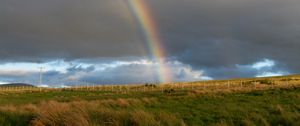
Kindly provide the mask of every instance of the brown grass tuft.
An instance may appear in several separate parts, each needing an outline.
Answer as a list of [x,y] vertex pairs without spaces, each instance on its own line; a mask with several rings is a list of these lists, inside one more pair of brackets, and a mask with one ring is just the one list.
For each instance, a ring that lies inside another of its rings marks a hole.
[[71,107],[69,104],[65,103],[60,103],[53,101],[49,101],[51,102],[45,102],[41,104],[39,109],[37,118],[33,121],[33,124],[40,124],[56,126],[56,125],[73,126],[85,126],[89,125],[89,120],[88,115],[85,111],[83,107],[82,109],[80,106],[75,107],[77,106]]
[[120,99],[117,100],[117,103],[119,107],[128,107],[130,105],[128,101],[125,99],[120,98]]
[[132,118],[131,119],[132,126],[158,126],[159,124],[160,123],[156,121],[153,115],[150,114],[145,112],[146,111],[138,110],[140,111],[136,111],[131,114]]

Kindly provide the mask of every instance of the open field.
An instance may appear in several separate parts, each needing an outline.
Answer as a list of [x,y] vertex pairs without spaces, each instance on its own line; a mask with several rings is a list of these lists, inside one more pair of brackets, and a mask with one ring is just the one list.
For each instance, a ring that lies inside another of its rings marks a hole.
[[121,86],[123,85],[87,86],[55,89],[47,88],[25,87],[0,87],[0,126],[14,126],[33,125],[37,126],[50,125],[57,125],[84,126],[88,125],[95,126],[116,126],[120,125],[149,126],[182,126],[186,125],[190,126],[207,125],[243,125],[247,126],[258,125],[289,125],[300,126],[300,75],[291,76],[266,78],[258,78],[211,81],[184,83],[163,84],[159,85],[151,84]]

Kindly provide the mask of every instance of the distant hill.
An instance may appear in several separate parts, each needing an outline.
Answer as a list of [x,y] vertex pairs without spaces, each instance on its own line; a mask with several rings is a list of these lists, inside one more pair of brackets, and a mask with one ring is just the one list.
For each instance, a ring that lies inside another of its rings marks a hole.
[[0,85],[0,87],[36,87],[32,85],[31,84],[19,83],[12,83],[10,84],[4,84]]

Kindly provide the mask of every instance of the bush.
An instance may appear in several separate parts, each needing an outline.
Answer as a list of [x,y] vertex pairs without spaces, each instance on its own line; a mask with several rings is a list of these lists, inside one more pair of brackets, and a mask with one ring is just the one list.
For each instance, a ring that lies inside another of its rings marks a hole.
[[143,86],[148,87],[157,87],[157,85],[155,84],[151,84],[147,83]]
[[261,83],[259,84],[264,84],[269,85],[276,84],[274,82],[268,79],[263,79],[265,80],[258,80],[257,82]]
[[175,93],[175,90],[173,89],[164,89],[164,91],[162,92],[169,94]]

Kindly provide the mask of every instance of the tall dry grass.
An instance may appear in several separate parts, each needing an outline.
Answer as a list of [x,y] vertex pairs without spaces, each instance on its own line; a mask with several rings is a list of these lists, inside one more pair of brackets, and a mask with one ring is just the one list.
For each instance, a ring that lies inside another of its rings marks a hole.
[[155,102],[155,99],[150,99],[145,98],[143,99],[123,99],[95,101],[80,101],[65,103],[53,101],[43,102],[39,104],[33,105],[33,104],[18,106],[8,106],[0,107],[0,111],[6,111],[18,113],[20,112],[25,113],[31,113],[36,116],[30,121],[30,125],[35,126],[185,126],[184,122],[179,118],[169,113],[163,112],[158,113],[146,111],[141,107],[137,106],[137,104],[141,105],[146,104],[150,104],[150,102]]
[[75,106],[72,104],[64,103],[60,103],[53,101],[49,101],[51,102],[44,102],[40,105],[38,110],[37,113],[38,116],[32,121],[32,125],[37,125],[37,124],[41,125],[42,124],[52,126],[88,126],[90,123],[89,116],[84,107],[79,106]]

